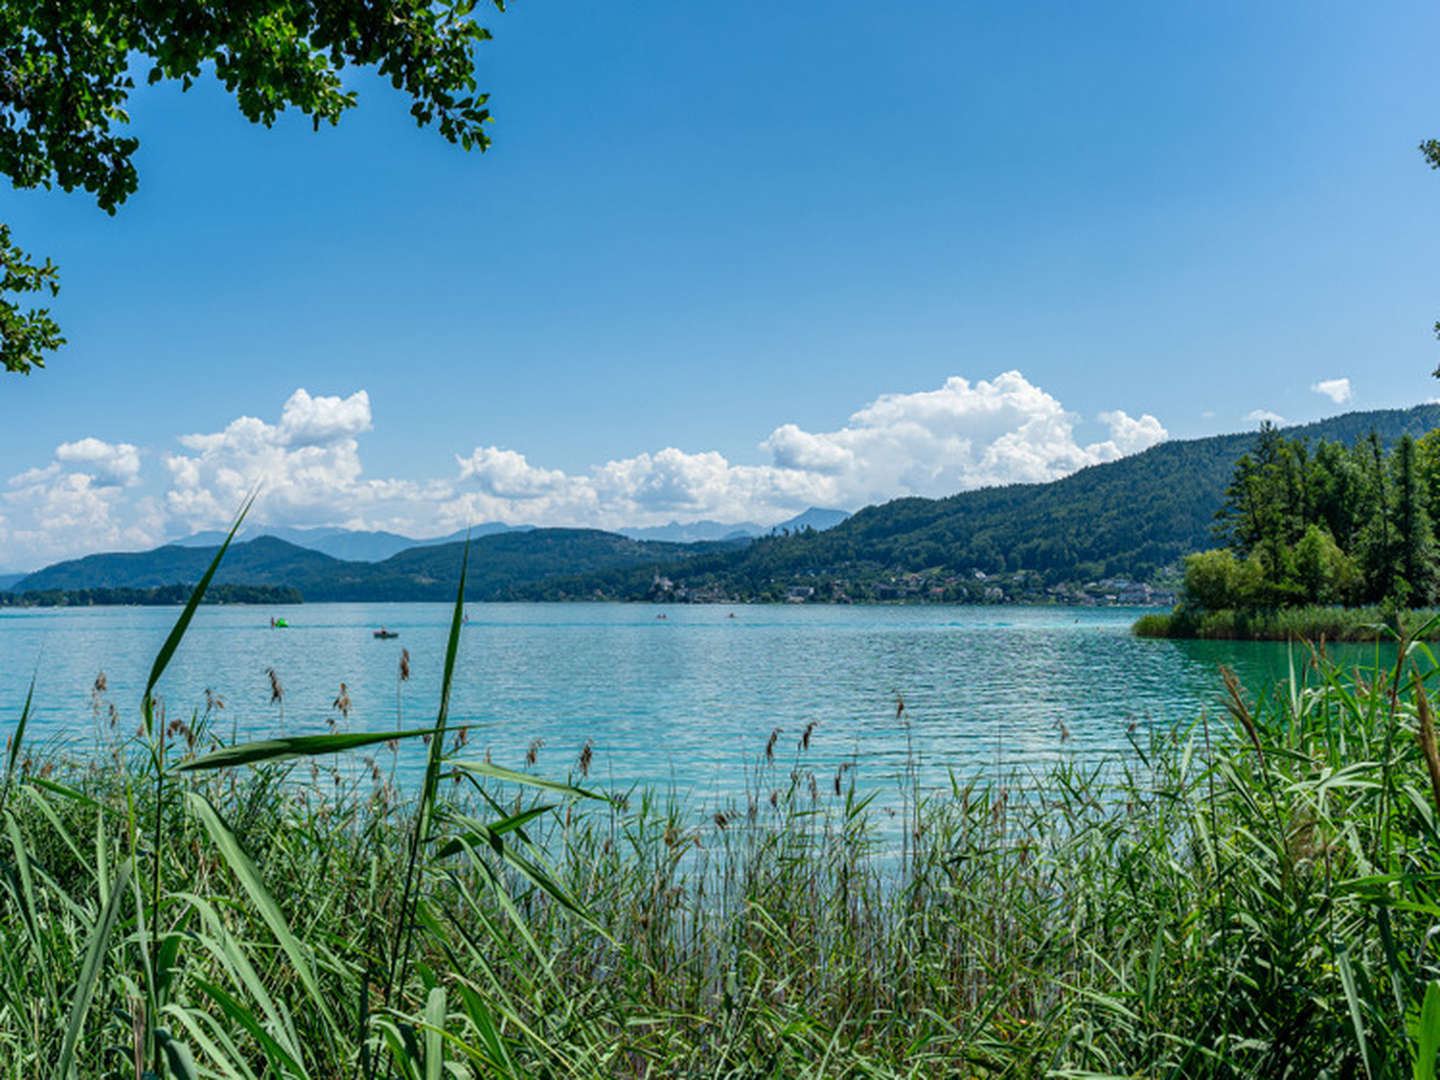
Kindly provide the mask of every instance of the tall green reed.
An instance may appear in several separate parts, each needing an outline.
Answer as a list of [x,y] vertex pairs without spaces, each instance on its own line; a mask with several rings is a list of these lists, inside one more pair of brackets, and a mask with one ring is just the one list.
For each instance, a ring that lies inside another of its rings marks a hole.
[[[1440,1034],[1440,873],[1432,658],[1416,632],[1399,641],[1399,661],[1341,671],[1318,649],[1299,652],[1289,678],[1258,693],[1229,681],[1222,710],[1181,731],[1136,739],[1129,757],[952,778],[945,790],[923,789],[914,760],[890,791],[861,786],[859,761],[819,776],[808,758],[814,729],[758,752],[738,803],[702,808],[677,793],[591,791],[585,752],[565,782],[467,757],[447,738],[449,686],[460,660],[459,596],[452,616],[436,721],[384,732],[336,732],[222,745],[202,716],[167,721],[158,664],[146,692],[149,737],[113,756],[32,768],[17,736],[7,757],[0,897],[0,1076],[406,1077],[1283,1076],[1433,1077]],[[425,782],[404,798],[345,772],[308,785],[298,767],[326,755],[427,738]]]

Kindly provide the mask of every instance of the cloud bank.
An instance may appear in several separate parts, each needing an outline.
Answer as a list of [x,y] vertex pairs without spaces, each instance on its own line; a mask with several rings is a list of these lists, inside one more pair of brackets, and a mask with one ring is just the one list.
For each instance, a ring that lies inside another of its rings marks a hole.
[[1133,418],[1119,409],[1098,416],[1109,429],[1109,438],[1082,446],[1074,436],[1074,419],[1056,399],[1012,370],[987,381],[952,377],[936,391],[883,395],[852,415],[844,426],[829,432],[809,432],[792,423],[778,427],[758,445],[771,461],[762,465],[735,464],[717,452],[690,453],[673,447],[604,463],[579,476],[534,465],[522,453],[485,445],[458,459],[462,492],[455,505],[477,520],[496,518],[545,524],[592,523],[606,527],[659,523],[689,516],[726,520],[778,520],[812,505],[856,507],[905,495],[939,496],[987,485],[1046,481],[1138,451],[1167,438],[1165,427],[1151,414]]
[[[422,481],[367,477],[361,464],[360,438],[373,427],[371,400],[363,389],[346,396],[315,396],[300,388],[286,401],[276,422],[241,415],[220,431],[179,435],[172,449],[149,455],[129,443],[107,443],[89,436],[59,445],[51,462],[11,477],[0,501],[0,565],[30,566],[86,551],[147,547],[173,536],[225,525],[250,490],[262,491],[253,514],[257,523],[383,528],[424,537],[491,520],[541,525],[640,526],[690,519],[777,521],[815,504],[851,508],[906,495],[939,496],[987,485],[1046,481],[1144,449],[1168,437],[1158,418],[1114,409],[1097,415],[1107,437],[1083,444],[1075,435],[1076,418],[1057,399],[1013,370],[985,381],[953,376],[935,390],[880,395],[832,431],[811,431],[783,423],[757,444],[758,464],[732,462],[721,452],[667,447],[607,461],[578,474],[544,466],[518,450],[481,443],[454,456],[451,468]],[[144,460],[159,461],[147,477]]]

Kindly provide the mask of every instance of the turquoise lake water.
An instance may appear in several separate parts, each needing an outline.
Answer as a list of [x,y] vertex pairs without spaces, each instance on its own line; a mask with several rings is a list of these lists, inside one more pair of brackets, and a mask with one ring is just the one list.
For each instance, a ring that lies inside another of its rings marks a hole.
[[[531,741],[542,738],[537,771],[556,777],[571,771],[585,741],[593,741],[592,781],[607,786],[672,785],[703,805],[743,793],[746,766],[762,754],[772,728],[782,728],[776,751],[788,760],[806,723],[817,721],[805,764],[824,778],[842,762],[853,761],[863,784],[884,785],[904,767],[907,731],[896,721],[896,694],[904,697],[913,745],[929,782],[1070,757],[1089,762],[1131,753],[1126,734],[1189,724],[1221,700],[1217,663],[1230,663],[1249,687],[1285,674],[1287,647],[1275,644],[1153,641],[1130,636],[1137,609],[977,607],[671,606],[588,604],[472,604],[463,634],[452,697],[452,724],[471,724],[470,748],[502,765],[520,768]],[[281,730],[265,669],[274,668],[284,686],[284,730],[289,734],[327,731],[342,680],[352,701],[348,730],[384,730],[397,724],[397,686],[406,727],[434,720],[450,609],[444,604],[315,604],[282,608],[202,607],[160,685],[171,717],[203,708],[207,687],[225,702],[215,727],[226,737],[265,737]],[[92,746],[113,702],[124,735],[139,723],[139,699],[153,658],[178,614],[174,607],[0,610],[0,738],[12,732],[32,673],[38,674],[29,742]],[[396,676],[402,647],[409,651],[412,678],[400,688]],[[91,689],[102,670],[109,688],[98,708]],[[383,624],[401,635],[376,641],[370,632]],[[271,614],[290,621],[290,629],[269,629]],[[1355,646],[1355,659],[1374,653]]]

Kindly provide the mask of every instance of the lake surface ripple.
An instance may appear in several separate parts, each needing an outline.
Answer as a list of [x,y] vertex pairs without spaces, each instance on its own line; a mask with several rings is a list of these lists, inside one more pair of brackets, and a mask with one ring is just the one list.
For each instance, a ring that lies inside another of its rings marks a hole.
[[[451,725],[471,724],[469,749],[518,769],[534,739],[542,739],[537,771],[558,778],[571,771],[586,740],[594,741],[591,781],[607,788],[643,784],[673,788],[706,806],[742,795],[747,773],[778,726],[777,757],[789,762],[806,723],[818,721],[805,762],[826,785],[841,762],[854,762],[862,786],[889,785],[907,762],[907,732],[896,716],[897,694],[904,698],[913,746],[928,784],[944,784],[951,769],[961,778],[1068,758],[1090,763],[1131,753],[1128,737],[1190,724],[1220,703],[1219,662],[1232,664],[1248,687],[1285,675],[1288,649],[1277,644],[1140,640],[1128,634],[1137,609],[985,607],[667,606],[604,604],[472,604],[460,648],[451,705]],[[204,708],[207,687],[225,702],[215,727],[225,738],[260,738],[281,731],[266,669],[274,668],[284,687],[284,729],[288,735],[328,731],[342,680],[352,702],[346,730],[389,730],[397,724],[397,688],[404,727],[434,721],[450,608],[440,604],[316,604],[270,609],[236,606],[201,608],[160,686],[172,719]],[[13,732],[32,673],[36,674],[35,704],[28,741],[83,750],[104,736],[109,702],[117,706],[120,734],[134,734],[149,666],[179,612],[173,608],[112,607],[0,611],[0,733]],[[412,678],[401,687],[397,679],[401,648],[409,650]],[[106,674],[106,700],[97,707],[91,689],[99,672]],[[418,743],[404,751],[401,774],[416,768]],[[395,640],[375,640],[370,632],[382,625],[400,633]],[[271,614],[292,625],[271,630]],[[1374,653],[1354,646],[1356,661]]]

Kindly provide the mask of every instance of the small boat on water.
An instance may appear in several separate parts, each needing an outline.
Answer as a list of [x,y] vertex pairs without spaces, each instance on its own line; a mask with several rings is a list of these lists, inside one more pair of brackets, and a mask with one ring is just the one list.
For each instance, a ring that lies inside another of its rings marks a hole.
[[391,639],[399,636],[398,632],[392,632],[387,629],[383,628],[372,632],[375,639]]

